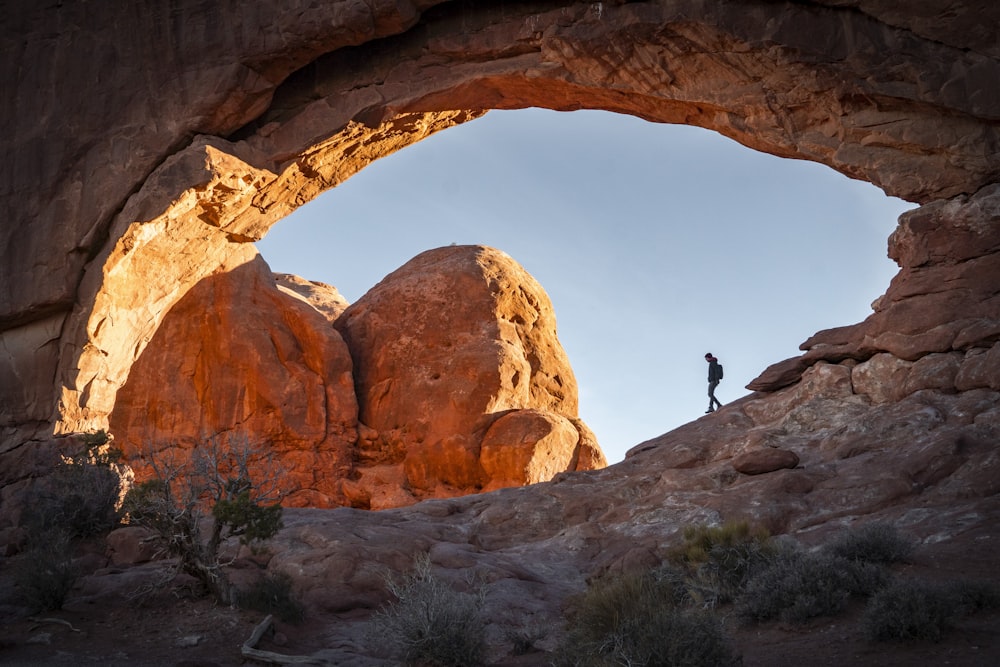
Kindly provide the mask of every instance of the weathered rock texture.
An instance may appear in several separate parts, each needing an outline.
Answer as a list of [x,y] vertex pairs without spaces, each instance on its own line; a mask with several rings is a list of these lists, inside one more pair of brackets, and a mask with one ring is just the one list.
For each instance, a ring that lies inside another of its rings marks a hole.
[[[0,419],[12,444],[39,434],[103,427],[133,363],[171,305],[286,213],[380,157],[491,108],[598,108],[714,129],[758,150],[816,161],[879,185],[891,194],[940,209],[952,208],[999,178],[998,45],[993,34],[1000,8],[986,0],[906,7],[888,1],[788,3],[614,2],[462,3],[430,0],[371,4],[360,0],[318,4],[299,2],[186,3],[124,12],[110,5],[49,7],[25,1],[10,9],[0,33],[4,57],[0,72],[12,104],[5,106],[0,192],[8,212],[0,236],[4,280],[0,284]],[[917,318],[929,329],[946,322],[948,312]],[[895,332],[895,313],[879,334]]]
[[[360,459],[378,475],[401,476],[415,497],[456,495],[470,490],[547,480],[560,471],[577,469],[581,437],[571,419],[577,418],[577,387],[570,364],[557,338],[554,310],[542,287],[506,253],[479,246],[452,246],[424,252],[378,283],[336,321],[356,363],[355,376],[361,422],[372,431],[359,448]],[[363,472],[352,488],[362,506],[369,506],[371,477]],[[604,466],[598,449],[598,460],[585,461],[582,469]]]
[[172,308],[134,366],[129,379],[118,395],[110,426],[117,443],[133,466],[141,467],[144,454],[171,457],[167,449],[190,450],[214,438],[232,444],[247,443],[273,453],[276,465],[288,472],[282,481],[291,505],[324,507],[344,504],[339,483],[352,473],[358,414],[350,353],[328,319],[310,304],[279,289],[266,263],[258,255],[249,261],[200,281]]
[[[865,322],[817,334],[803,345],[804,355],[769,368],[751,387],[763,392],[635,449],[627,461],[599,472],[559,476],[550,483],[377,513],[349,510],[293,512],[269,568],[290,572],[310,590],[314,609],[353,612],[385,598],[379,564],[401,569],[415,552],[430,551],[435,567],[456,581],[470,570],[493,580],[500,627],[558,627],[557,610],[588,574],[657,560],[683,522],[748,517],[808,539],[839,522],[870,515],[895,519],[931,544],[972,534],[962,557],[997,541],[997,427],[1000,151],[1000,5],[990,0],[851,0],[704,2],[700,0],[469,2],[434,0],[257,1],[51,4],[22,0],[10,4],[0,25],[0,76],[5,94],[0,126],[0,415],[4,522],[17,521],[9,499],[40,469],[34,452],[54,452],[52,435],[105,427],[133,367],[170,309],[203,280],[249,260],[246,245],[291,210],[386,154],[494,108],[602,109],[712,129],[760,151],[822,163],[922,206],[903,217],[889,247],[901,270]],[[732,458],[766,447],[795,452],[799,466],[751,476],[735,471]],[[542,415],[510,428],[496,420],[497,433],[557,442],[566,428]],[[357,658],[359,627],[342,621],[323,640],[341,643]],[[384,432],[359,424],[359,441],[375,446]],[[488,430],[483,441],[488,467],[496,462]]]
[[548,481],[559,472],[603,467],[606,463],[597,442],[577,418],[577,389],[572,370],[557,338],[552,306],[542,287],[509,256],[490,248],[465,246],[428,251],[395,272],[349,308],[334,288],[286,275],[274,277],[258,255],[199,282],[172,308],[135,364],[117,399],[110,423],[112,434],[142,478],[146,454],[166,459],[213,440],[231,444],[249,443],[267,453],[282,471],[287,505],[321,507],[346,505],[375,509],[411,504],[421,498],[463,495],[484,489]]

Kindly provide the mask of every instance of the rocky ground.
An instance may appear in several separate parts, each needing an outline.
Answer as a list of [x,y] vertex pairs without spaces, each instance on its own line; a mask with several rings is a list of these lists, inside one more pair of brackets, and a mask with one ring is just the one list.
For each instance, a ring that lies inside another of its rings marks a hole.
[[[496,664],[547,665],[562,636],[566,601],[594,576],[645,567],[661,562],[685,525],[750,520],[809,546],[821,544],[839,531],[874,520],[889,521],[919,544],[910,563],[897,567],[897,574],[933,581],[968,579],[1000,583],[995,557],[1000,535],[1000,453],[995,449],[1000,427],[1000,394],[986,389],[949,393],[922,389],[897,402],[879,402],[856,392],[851,377],[866,372],[860,365],[820,364],[807,371],[800,383],[764,397],[756,393],[632,450],[623,462],[602,470],[563,474],[546,483],[458,498],[429,500],[409,507],[383,511],[290,509],[285,511],[285,527],[270,543],[266,555],[242,558],[233,576],[242,580],[265,571],[289,575],[307,613],[302,625],[278,624],[278,633],[261,641],[260,649],[313,656],[329,665],[380,665],[368,618],[388,598],[384,577],[409,570],[418,554],[428,554],[435,574],[458,590],[486,584],[487,641]],[[240,664],[240,648],[263,614],[221,608],[166,586],[139,605],[128,594],[154,578],[162,563],[112,566],[100,555],[91,557],[94,573],[81,581],[64,610],[33,619],[18,615],[7,586],[1,664]],[[843,616],[799,626],[776,624],[742,628],[730,619],[728,629],[745,665],[991,665],[1000,660],[1000,614],[965,617],[940,643],[870,643],[859,626],[860,607]],[[536,636],[533,653],[511,656],[511,633]],[[771,457],[772,451],[791,452],[795,457]]]
[[[197,666],[257,664],[243,659],[240,649],[264,614],[221,607],[210,601],[164,591],[144,602],[107,601],[95,602],[83,595],[77,596],[64,610],[29,618],[7,618],[0,632],[0,665],[104,665],[117,667],[154,665]],[[987,667],[1000,658],[1000,612],[965,617],[941,642],[871,642],[864,637],[860,624],[861,604],[857,603],[844,616],[820,619],[802,626],[777,623],[742,627],[732,620],[727,628],[745,667],[818,666],[951,665],[958,667]],[[897,575],[934,581],[967,578],[1000,582],[996,567],[996,544],[1000,536],[986,526],[962,534],[951,541],[920,547],[910,564],[897,568]],[[260,649],[286,654],[328,656],[313,664],[384,664],[378,660],[353,653],[366,647],[325,641],[335,625],[361,625],[366,613],[350,612],[335,614],[312,611],[301,624],[276,623],[276,631],[257,644]],[[496,661],[496,665],[549,665],[552,654],[540,651]]]

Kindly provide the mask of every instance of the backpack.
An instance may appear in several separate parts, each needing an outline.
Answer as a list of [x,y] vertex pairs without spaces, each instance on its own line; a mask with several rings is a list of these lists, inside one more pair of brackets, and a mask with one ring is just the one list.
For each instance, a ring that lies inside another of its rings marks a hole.
[[718,378],[719,380],[723,379],[723,367],[722,365],[717,363],[718,369]]

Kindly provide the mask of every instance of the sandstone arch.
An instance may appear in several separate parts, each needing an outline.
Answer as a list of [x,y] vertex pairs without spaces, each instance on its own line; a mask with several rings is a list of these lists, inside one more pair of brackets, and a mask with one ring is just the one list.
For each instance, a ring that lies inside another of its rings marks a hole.
[[[595,2],[343,1],[315,6],[299,3],[175,3],[175,9],[131,9],[124,15],[109,7],[47,9],[26,1],[2,30],[3,80],[14,83],[16,105],[4,119],[4,147],[11,158],[0,167],[0,185],[11,216],[0,234],[2,252],[0,412],[6,450],[37,434],[103,427],[129,369],[165,313],[197,281],[250,260],[249,242],[291,210],[380,157],[492,108],[605,109],[659,122],[686,123],[713,129],[756,149],[782,156],[814,160],[925,207],[899,235],[896,250],[906,270],[932,263],[949,242],[934,233],[952,223],[964,228],[981,262],[966,265],[962,291],[934,301],[884,309],[871,323],[818,336],[808,354],[776,369],[757,388],[781,387],[817,359],[867,358],[883,350],[914,361],[931,352],[986,345],[1000,336],[995,314],[996,187],[1000,172],[1000,51],[993,32],[1000,12],[992,3],[970,2],[946,15],[934,1],[902,11],[878,0],[832,0],[809,3]],[[901,298],[914,290],[901,279],[894,287]]]

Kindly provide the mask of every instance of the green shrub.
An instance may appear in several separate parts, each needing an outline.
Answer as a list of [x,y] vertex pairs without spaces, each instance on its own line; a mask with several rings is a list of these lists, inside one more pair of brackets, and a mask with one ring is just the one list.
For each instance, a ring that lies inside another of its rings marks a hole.
[[236,592],[235,599],[237,606],[246,609],[250,609],[274,615],[283,621],[290,623],[300,623],[304,617],[304,607],[294,596],[291,579],[287,574],[278,573],[264,576],[245,589],[241,589]]
[[771,565],[752,578],[737,605],[738,614],[748,621],[764,621],[776,618],[788,622],[804,622],[814,617],[835,615],[843,610],[852,595],[868,595],[885,586],[890,576],[886,569],[867,563],[861,563],[825,553],[807,553],[800,551],[789,551],[778,556]]
[[890,585],[874,595],[869,601],[863,619],[865,633],[871,640],[907,639],[926,639],[937,641],[952,625],[955,618],[960,615],[961,599],[953,588],[908,580],[903,580]]
[[597,665],[612,664],[680,666],[725,665],[734,662],[733,651],[722,630],[720,622],[714,615],[687,611],[680,607],[690,599],[673,568],[661,568],[653,571],[601,578],[571,603],[567,638],[560,649],[557,665]]
[[47,611],[61,609],[69,593],[80,576],[73,562],[73,540],[69,533],[54,528],[44,533],[34,536],[16,563],[13,572],[13,579],[22,602],[33,612]]
[[899,532],[890,522],[874,522],[846,530],[835,538],[826,548],[833,555],[852,560],[888,564],[906,561],[914,549],[914,541]]
[[278,481],[283,471],[274,465],[271,452],[265,448],[252,444],[243,436],[236,436],[231,440],[220,438],[210,439],[194,450],[187,459],[175,454],[146,452],[143,458],[154,474],[153,478],[134,486],[125,497],[123,507],[130,523],[148,528],[155,533],[162,549],[178,558],[177,569],[195,577],[220,603],[235,604],[238,593],[231,584],[220,550],[226,540],[237,537],[242,544],[254,546],[274,536],[282,526],[281,494]]
[[776,556],[778,551],[767,530],[742,522],[728,522],[718,526],[699,525],[684,528],[682,545],[668,552],[668,560],[686,570],[690,574],[687,583],[692,597],[703,606],[710,607],[731,601],[743,591],[753,574],[765,568]]
[[485,659],[484,631],[486,624],[483,614],[484,591],[474,594],[456,591],[431,573],[429,557],[425,555],[417,559],[414,569],[399,581],[388,581],[389,588],[397,600],[375,614],[372,626],[378,640],[393,657],[401,660],[403,664],[442,667],[472,667],[483,664]]

